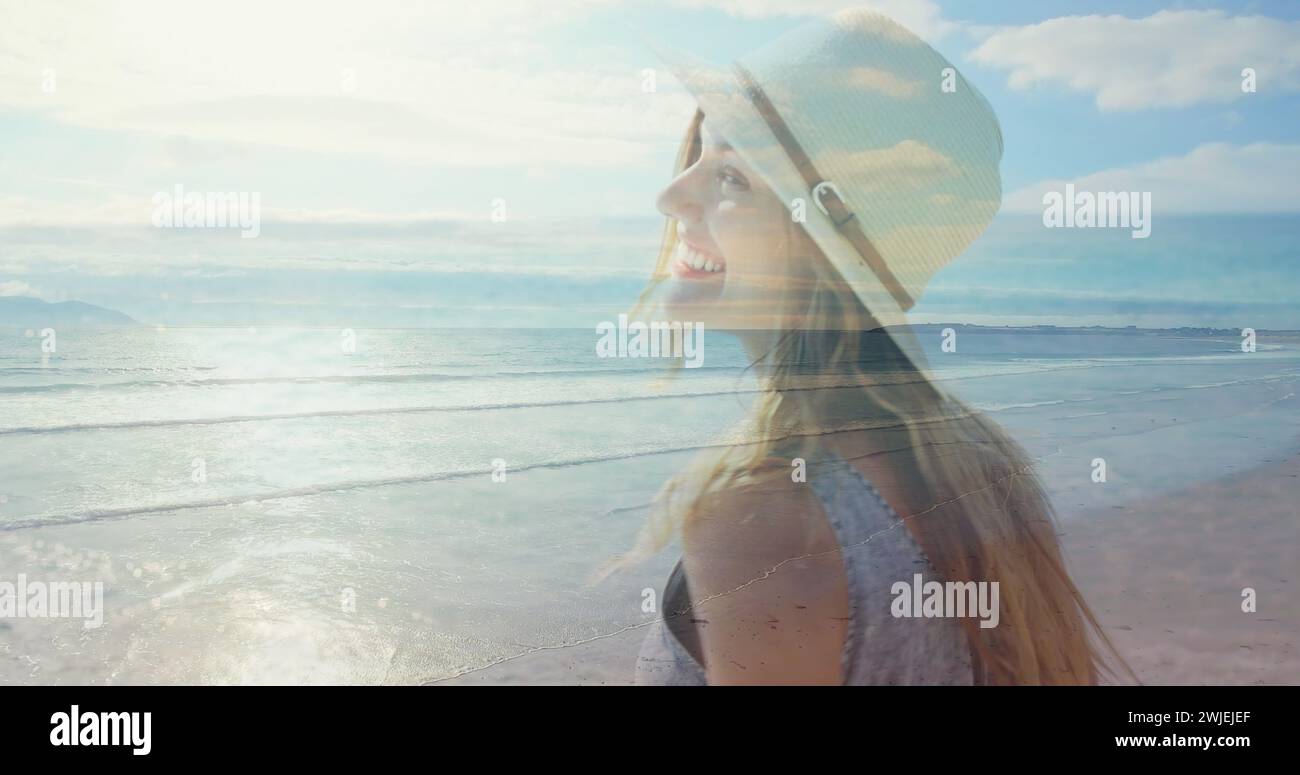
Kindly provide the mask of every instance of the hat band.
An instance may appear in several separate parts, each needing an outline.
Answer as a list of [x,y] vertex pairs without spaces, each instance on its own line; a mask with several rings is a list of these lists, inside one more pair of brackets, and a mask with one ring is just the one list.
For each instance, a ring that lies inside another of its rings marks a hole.
[[849,242],[905,312],[916,303],[898,281],[861,228],[854,213],[848,209],[835,184],[821,176],[759,84],[743,66],[735,64],[738,78],[750,100],[799,172],[813,196],[814,202],[830,219],[839,233]]

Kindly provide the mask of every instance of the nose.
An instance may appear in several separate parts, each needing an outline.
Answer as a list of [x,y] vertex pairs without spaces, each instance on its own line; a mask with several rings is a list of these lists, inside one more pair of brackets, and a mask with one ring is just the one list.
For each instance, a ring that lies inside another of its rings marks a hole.
[[697,189],[696,165],[681,172],[657,197],[656,206],[661,213],[685,223],[692,223],[702,218],[703,208]]

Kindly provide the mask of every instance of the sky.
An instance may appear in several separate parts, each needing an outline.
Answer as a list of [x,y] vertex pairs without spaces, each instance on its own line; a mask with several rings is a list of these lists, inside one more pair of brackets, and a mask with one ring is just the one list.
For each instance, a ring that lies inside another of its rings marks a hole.
[[[158,324],[276,323],[387,325],[590,325],[636,294],[647,276],[662,222],[653,208],[694,103],[644,44],[648,35],[717,62],[730,62],[817,14],[865,4],[892,16],[943,52],[995,107],[1004,137],[1002,213],[986,235],[935,280],[913,315],[920,321],[1007,324],[1300,327],[1300,248],[1300,4],[1285,2],[1077,2],[669,0],[505,0],[409,2],[0,2],[0,290],[0,294],[97,303]],[[1042,195],[1068,182],[1089,190],[1151,191],[1154,203],[1152,237],[1139,245],[1116,232],[1068,233],[1041,228]],[[153,196],[179,185],[190,191],[258,192],[263,225],[256,240],[229,230],[160,230],[150,223]],[[1256,72],[1256,91],[1242,91],[1242,69]]]

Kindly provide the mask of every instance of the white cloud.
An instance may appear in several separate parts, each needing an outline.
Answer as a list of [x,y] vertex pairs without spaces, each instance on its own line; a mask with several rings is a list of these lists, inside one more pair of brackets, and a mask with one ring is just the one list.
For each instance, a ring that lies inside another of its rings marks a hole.
[[560,162],[578,165],[634,164],[648,157],[654,143],[677,138],[693,103],[683,93],[644,94],[638,69],[613,63],[598,70],[578,64],[582,50],[562,62],[544,42],[548,33],[607,0],[487,0],[465,4],[372,0],[360,5],[350,2],[237,0],[180,7],[168,0],[52,4],[0,0],[0,107],[38,113],[77,126],[148,133],[167,141],[178,136],[209,144],[251,144],[319,152],[367,154],[399,162],[498,167]]
[[[0,196],[0,228],[29,227],[46,228],[112,226],[152,228],[151,219],[155,206],[151,196],[135,196],[119,194],[102,201],[91,203],[44,200],[21,196]],[[268,224],[373,224],[396,225],[445,220],[464,221],[481,221],[489,219],[489,213],[465,211],[375,212],[352,209],[322,209],[261,207],[259,211],[261,222]]]
[[801,16],[824,15],[851,8],[868,8],[890,17],[924,39],[935,40],[951,32],[958,25],[943,17],[940,7],[932,0],[802,0],[796,3],[789,0],[671,0],[675,6],[690,8],[713,8],[740,18],[764,18],[778,16],[796,17]]
[[1203,103],[1227,103],[1248,96],[1242,90],[1242,68],[1255,68],[1259,94],[1300,90],[1300,23],[1259,16],[1231,16],[1220,10],[1164,10],[1140,20],[1117,15],[1060,17],[1032,25],[995,29],[968,57],[985,66],[1010,70],[1009,85],[1017,89],[1063,85],[1069,89],[1094,95],[1097,107],[1104,111],[1131,110],[1155,107],[1182,107]]
[[854,151],[835,151],[825,154],[819,165],[835,171],[836,176],[854,180],[857,187],[881,188],[899,187],[914,188],[930,185],[937,181],[957,174],[958,166],[950,157],[921,142],[908,138],[888,148]]
[[[481,0],[477,2],[372,0],[360,5],[346,0],[238,0],[180,7],[169,0],[114,0],[56,3],[0,0],[0,107],[93,129],[156,137],[159,157],[223,157],[257,146],[334,155],[359,154],[398,163],[501,168],[554,166],[637,167],[677,142],[695,103],[671,78],[660,78],[658,93],[643,93],[641,69],[657,62],[599,42],[557,42],[586,14],[621,0]],[[678,0],[684,6],[720,8],[743,18],[820,14],[863,3],[816,0],[796,6],[768,1]],[[880,0],[869,4],[925,36],[936,36],[951,27],[932,0]],[[879,88],[907,90],[908,84],[877,80]]]
[[876,68],[857,67],[849,69],[844,75],[845,85],[851,88],[873,91],[900,99],[915,98],[921,91],[924,85],[918,81],[902,78],[894,73]]
[[0,297],[16,296],[37,297],[40,295],[35,288],[25,282],[16,280],[10,281],[0,281]]
[[0,196],[0,228],[33,226],[40,227],[55,227],[81,225],[124,225],[131,224],[146,225],[152,209],[149,199],[116,195],[95,203],[73,202],[57,202],[22,196]]
[[325,271],[460,274],[504,274],[574,278],[583,282],[596,278],[648,278],[663,226],[660,218],[511,220],[507,227],[487,221],[449,220],[438,214],[394,216],[339,213],[335,219],[265,221],[258,239],[242,239],[235,229],[157,229],[147,226],[106,223],[59,224],[47,229],[38,224],[0,229],[6,249],[0,253],[0,278],[9,277],[15,282],[56,275],[72,278],[107,277],[240,277],[262,272]]
[[1152,209],[1156,220],[1163,213],[1263,213],[1300,212],[1300,189],[1294,181],[1300,180],[1300,145],[1261,143],[1239,146],[1223,143],[1211,143],[1202,145],[1185,155],[1161,158],[1134,166],[1104,170],[1071,180],[1046,180],[1006,194],[1003,205],[1005,211],[1042,213],[1043,195],[1048,191],[1062,191],[1066,182],[1073,183],[1076,191],[1152,191]]

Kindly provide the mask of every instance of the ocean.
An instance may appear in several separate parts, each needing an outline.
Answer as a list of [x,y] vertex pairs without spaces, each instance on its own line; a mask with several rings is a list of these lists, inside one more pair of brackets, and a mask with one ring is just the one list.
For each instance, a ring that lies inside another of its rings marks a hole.
[[[722,334],[706,333],[704,365],[670,374],[660,359],[596,358],[597,333],[581,329],[450,329],[134,327],[58,330],[54,353],[42,353],[42,331],[0,328],[0,582],[13,577],[104,581],[104,624],[96,630],[58,619],[0,619],[0,683],[422,683],[481,673],[502,681],[539,679],[543,673],[508,670],[525,657],[553,681],[627,682],[626,659],[599,667],[569,657],[570,646],[617,637],[633,640],[655,616],[654,601],[675,558],[674,550],[597,585],[591,575],[608,558],[631,547],[654,492],[701,448],[725,442],[757,389],[740,346]],[[1300,339],[1260,331],[1254,353],[1230,332],[958,327],[957,352],[941,352],[939,325],[920,333],[934,373],[947,388],[1006,427],[1033,456],[1064,526],[1140,500],[1254,469],[1297,450]],[[1094,459],[1107,461],[1105,485],[1093,481]]]

